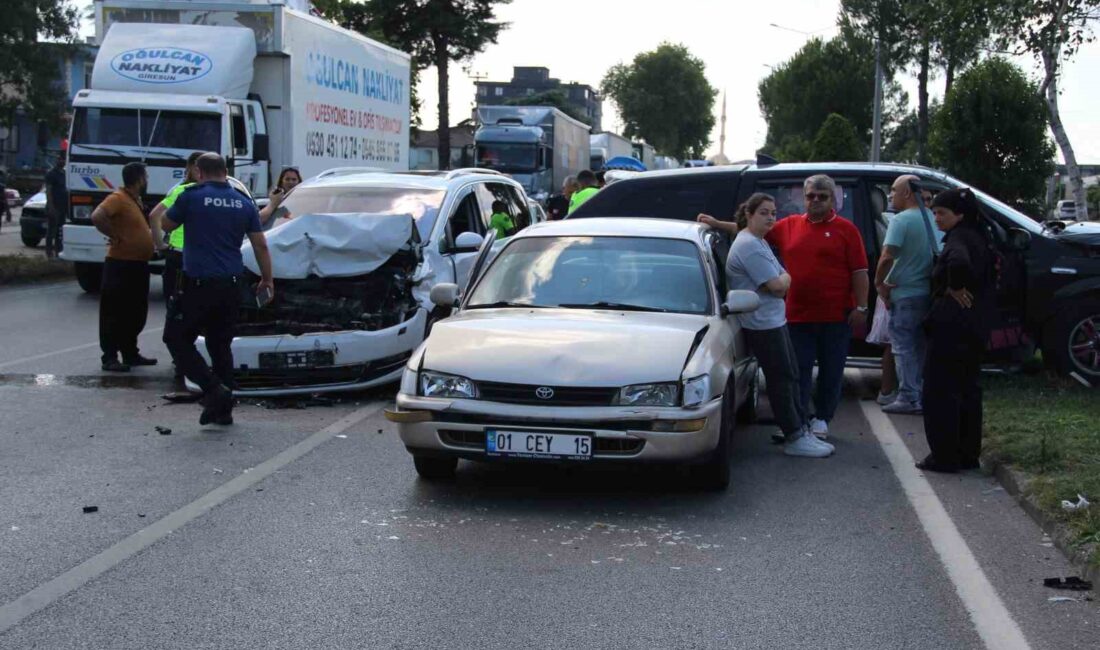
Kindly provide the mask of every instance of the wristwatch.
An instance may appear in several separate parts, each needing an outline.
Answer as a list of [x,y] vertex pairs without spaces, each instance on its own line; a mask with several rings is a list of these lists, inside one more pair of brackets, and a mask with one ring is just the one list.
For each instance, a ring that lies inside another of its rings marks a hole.
[[861,313],[867,313],[868,311],[868,307],[864,306],[857,306],[855,310]]

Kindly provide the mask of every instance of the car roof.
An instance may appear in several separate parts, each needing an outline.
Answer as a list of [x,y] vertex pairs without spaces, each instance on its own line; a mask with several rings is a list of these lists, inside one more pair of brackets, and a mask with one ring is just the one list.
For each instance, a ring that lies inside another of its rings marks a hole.
[[517,233],[513,238],[577,236],[582,237],[604,237],[611,236],[680,239],[701,242],[703,233],[710,228],[698,223],[657,218],[619,217],[600,218],[602,217],[549,221],[533,225]]
[[819,163],[738,164],[706,167],[680,168],[640,172],[616,182],[626,184],[643,183],[651,179],[703,179],[725,175],[738,176],[745,172],[764,173],[779,175],[806,176],[818,173],[841,175],[846,173],[855,174],[879,173],[893,175],[912,173],[924,176],[934,176],[947,181],[949,177],[941,171],[917,165],[894,163],[844,162],[823,162]]
[[303,182],[302,187],[366,188],[371,187],[390,187],[410,189],[445,191],[460,184],[472,181],[499,182],[523,188],[509,177],[489,171],[480,172],[472,170],[437,171],[408,171],[358,170],[354,168],[337,168],[322,173]]

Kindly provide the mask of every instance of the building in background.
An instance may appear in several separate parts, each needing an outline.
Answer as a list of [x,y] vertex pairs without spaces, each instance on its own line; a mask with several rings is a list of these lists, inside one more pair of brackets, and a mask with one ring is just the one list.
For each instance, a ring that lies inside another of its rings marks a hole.
[[559,79],[550,77],[549,69],[544,67],[524,67],[518,66],[513,68],[513,77],[511,81],[477,81],[476,106],[495,106],[508,104],[509,100],[518,99],[555,90],[561,91],[569,104],[580,115],[584,115],[593,132],[602,132],[602,98],[591,86],[574,82],[562,83]]
[[[440,169],[438,154],[438,130],[417,130],[411,136],[409,165],[411,170],[424,171]],[[474,133],[476,129],[473,120],[468,119],[450,128],[451,161],[447,169],[455,169],[474,166],[473,157]]]
[[[11,176],[29,174],[41,176],[42,172],[49,167],[53,159],[61,150],[62,134],[52,133],[46,127],[19,112],[11,128],[0,134],[6,136],[0,139],[0,167]],[[45,48],[44,51],[57,58],[61,72],[59,81],[63,86],[69,104],[79,90],[89,87],[95,57],[99,47],[89,43],[83,43],[68,51],[58,48]]]

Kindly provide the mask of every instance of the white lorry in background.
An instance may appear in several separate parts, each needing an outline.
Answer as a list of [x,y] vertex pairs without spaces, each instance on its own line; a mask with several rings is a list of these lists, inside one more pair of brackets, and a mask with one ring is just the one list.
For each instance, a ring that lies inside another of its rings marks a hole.
[[63,258],[73,262],[80,285],[87,291],[98,290],[107,241],[91,224],[90,215],[101,200],[121,183],[121,168],[132,160],[146,163],[149,172],[146,202],[150,208],[183,178],[186,157],[195,150],[219,152],[227,159],[231,175],[242,181],[256,197],[267,196],[269,184],[284,166],[297,166],[305,179],[329,168],[354,166],[388,170],[408,170],[410,56],[283,4],[214,0],[194,3],[183,0],[95,0],[96,36],[101,46],[95,61],[90,88],[78,92],[74,100],[68,159],[69,215],[63,234]]
[[633,157],[633,146],[630,140],[614,133],[608,132],[601,132],[590,135],[590,163],[589,168],[593,171],[599,171],[603,168],[607,161],[620,156]]
[[589,126],[570,117],[555,107],[543,106],[481,106],[476,111],[479,126],[475,133],[476,167],[494,170],[509,175],[523,186],[528,196],[544,204],[549,196],[559,190],[565,178],[589,167],[590,161]]
[[642,162],[647,170],[653,170],[657,168],[656,161],[656,151],[653,146],[643,142],[636,142],[632,144],[633,150],[633,157]]

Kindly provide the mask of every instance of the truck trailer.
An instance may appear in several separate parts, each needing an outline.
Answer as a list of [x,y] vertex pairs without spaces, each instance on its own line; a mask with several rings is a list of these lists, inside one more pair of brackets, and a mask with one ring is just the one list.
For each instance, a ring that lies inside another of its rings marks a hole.
[[558,191],[565,178],[589,167],[590,159],[589,126],[570,117],[555,107],[543,106],[484,106],[477,109],[478,128],[475,132],[475,166],[496,170],[509,175],[522,185],[530,197],[544,204],[551,194]]
[[603,168],[607,161],[620,156],[633,157],[633,146],[630,140],[614,133],[608,132],[601,132],[590,135],[590,164],[589,168],[593,171],[599,171]]
[[303,179],[334,167],[366,167],[388,170],[408,170],[410,55],[285,5],[241,1],[95,0],[96,38],[101,45],[93,67],[90,88],[79,91],[73,101],[67,165],[70,204],[63,236],[63,259],[72,261],[82,288],[97,291],[108,241],[91,224],[90,215],[99,202],[121,184],[121,167],[134,160],[147,164],[149,180],[146,201],[150,208],[183,179],[186,157],[193,151],[213,151],[225,156],[231,173],[256,196],[265,196],[282,167],[297,166]]

